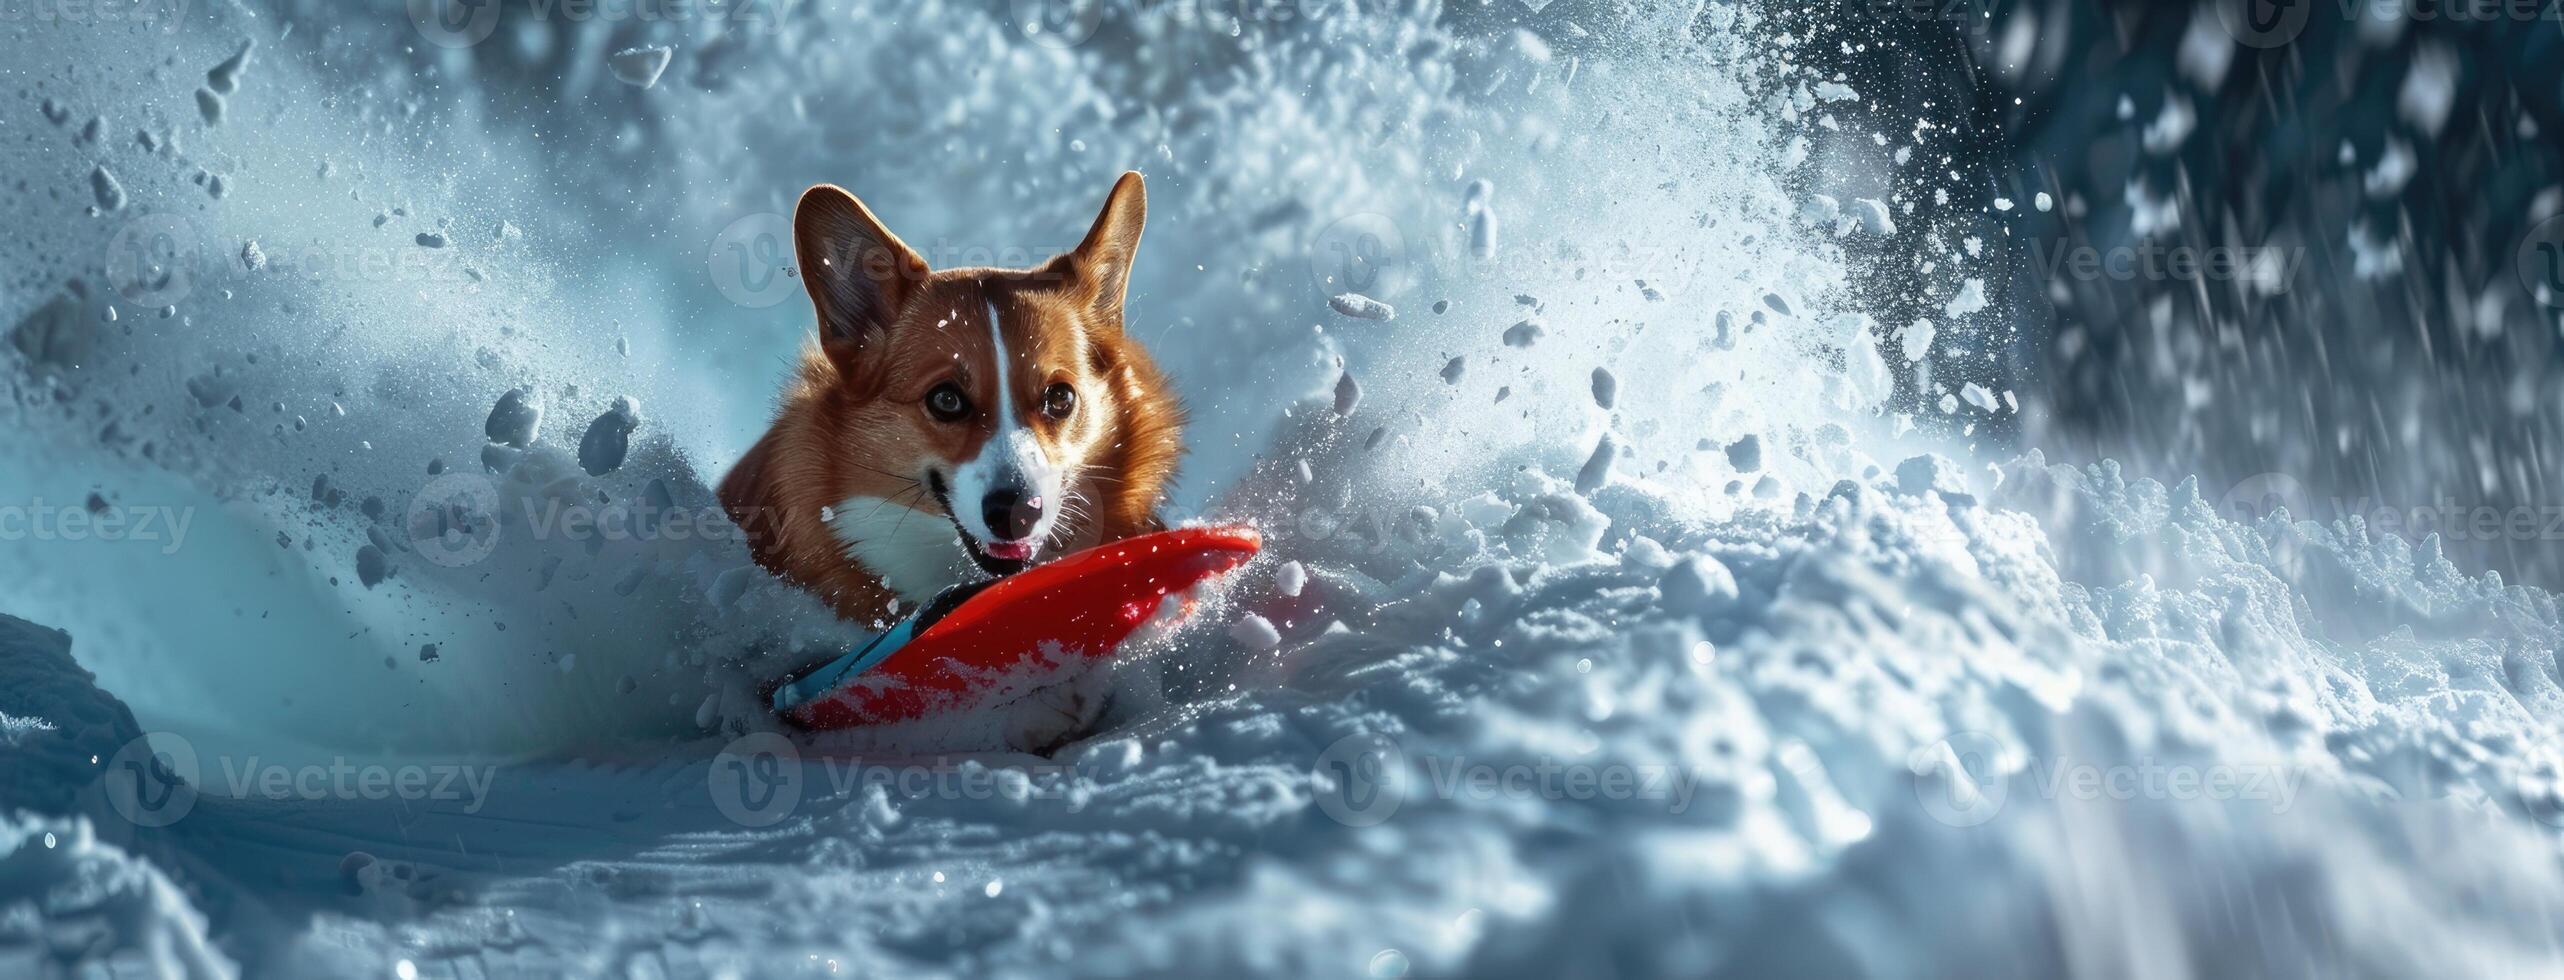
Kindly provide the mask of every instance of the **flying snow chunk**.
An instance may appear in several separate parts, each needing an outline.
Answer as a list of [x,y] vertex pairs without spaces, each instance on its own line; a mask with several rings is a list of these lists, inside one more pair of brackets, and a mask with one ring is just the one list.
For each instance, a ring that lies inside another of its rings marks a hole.
[[241,73],[248,66],[255,43],[254,38],[244,42],[239,51],[207,72],[207,88],[216,94],[229,95],[237,91]]
[[1992,392],[1972,381],[1962,386],[1962,396],[1968,403],[1985,412],[1994,413],[1999,410],[1999,404]]
[[1995,65],[2007,80],[2016,80],[2028,70],[2040,36],[2039,19],[2033,11],[2023,7],[2007,18]]
[[2401,193],[2418,170],[2418,159],[2411,145],[2399,139],[2389,139],[2374,168],[2365,173],[2362,178],[2362,187],[2372,199],[2386,199]]
[[2234,34],[2223,25],[2223,16],[2213,4],[2202,4],[2196,8],[2180,42],[2176,58],[2177,71],[2204,90],[2213,91],[2222,83],[2231,66],[2235,49]]
[[1506,330],[1502,336],[1503,343],[1509,347],[1527,348],[1533,345],[1546,334],[1545,327],[1539,317],[1532,317],[1519,322]]
[[1815,194],[1807,201],[1802,203],[1800,211],[1801,217],[1811,225],[1826,226],[1835,225],[1841,217],[1841,206],[1837,199],[1829,195]]
[[2155,119],[2144,128],[2140,135],[2141,144],[2147,152],[2158,156],[2170,154],[2182,144],[2196,127],[2197,117],[2188,100],[2180,97],[2168,98]]
[[1469,248],[1473,257],[1483,259],[1492,257],[1498,247],[1497,221],[1492,206],[1493,184],[1486,179],[1471,181],[1464,199],[1464,213],[1469,234]]
[[1846,348],[1846,379],[1863,404],[1876,404],[1893,394],[1893,375],[1873,336],[1865,331],[1852,339]]
[[1232,624],[1228,632],[1231,638],[1243,645],[1258,650],[1273,650],[1280,646],[1281,636],[1273,624],[1262,616],[1250,613],[1245,615]]
[[1395,310],[1390,305],[1359,293],[1347,292],[1329,298],[1329,306],[1337,313],[1352,318],[1376,321],[1394,320]]
[[356,554],[355,563],[358,580],[363,587],[371,589],[378,585],[390,575],[388,556],[373,543],[360,546]]
[[1856,198],[1845,209],[1846,222],[1858,230],[1875,236],[1888,237],[1897,235],[1897,227],[1887,205],[1881,201],[1869,198]]
[[1287,597],[1298,597],[1306,586],[1308,576],[1305,567],[1297,561],[1289,561],[1280,566],[1275,573],[1275,585],[1280,594]]
[[1334,391],[1334,412],[1340,416],[1349,416],[1357,409],[1362,396],[1362,391],[1355,377],[1348,371],[1341,375]]
[[2398,96],[2398,114],[2422,133],[2436,136],[2448,121],[2456,91],[2460,69],[2456,56],[2445,47],[2433,45],[2422,48],[2412,59]]
[[509,390],[498,399],[485,423],[485,434],[490,442],[522,449],[531,445],[536,440],[543,411],[541,397],[530,388],[520,387]]
[[2129,230],[2142,237],[2162,234],[2177,230],[2181,223],[2179,202],[2169,194],[2158,193],[2142,179],[2132,179],[2124,186],[2123,199],[2131,213]]
[[628,454],[630,434],[641,424],[637,404],[630,397],[618,398],[611,408],[593,421],[582,437],[577,458],[582,468],[592,476],[603,476],[619,468]]
[[1464,377],[1466,368],[1465,357],[1461,356],[1455,356],[1448,361],[1440,373],[1441,378],[1448,384],[1457,384]]
[[1615,407],[1617,387],[1616,377],[1606,368],[1596,367],[1592,374],[1591,385],[1593,397],[1598,406],[1608,411]]
[[2353,270],[2355,277],[2367,281],[2383,280],[2399,274],[2403,268],[2402,252],[2392,232],[2380,232],[2363,219],[2353,221],[2349,230],[2347,242],[2353,257]]
[[624,49],[609,56],[609,67],[618,80],[641,89],[652,88],[672,59],[673,48],[663,45],[649,45]]
[[1599,441],[1592,454],[1579,470],[1574,487],[1577,493],[1589,495],[1608,483],[1612,464],[1617,450],[1611,437],[1606,433]]
[[1945,314],[1952,318],[1962,317],[1985,309],[1987,305],[1982,278],[1966,278],[1958,291],[1945,306]]
[[1748,434],[1725,447],[1724,451],[1732,469],[1740,473],[1749,473],[1760,469],[1762,465],[1762,452],[1758,435]]
[[120,209],[124,205],[126,198],[125,192],[117,178],[101,164],[93,168],[91,176],[92,189],[97,203],[101,210],[111,211]]
[[1928,355],[1937,332],[1935,324],[1927,319],[1919,319],[1906,330],[1902,338],[1903,353],[1909,362],[1920,362]]

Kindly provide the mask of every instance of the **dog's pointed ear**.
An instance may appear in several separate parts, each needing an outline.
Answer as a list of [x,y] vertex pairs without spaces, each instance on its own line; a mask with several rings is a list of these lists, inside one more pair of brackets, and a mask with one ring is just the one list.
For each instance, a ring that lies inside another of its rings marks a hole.
[[929,273],[926,263],[878,220],[858,199],[838,186],[823,184],[811,188],[799,199],[794,222],[795,249],[800,272],[815,307],[823,349],[846,375],[854,377],[862,355],[877,347],[894,319]]
[[1084,240],[1076,249],[1054,260],[1051,266],[1102,315],[1118,328],[1132,264],[1146,218],[1146,194],[1142,176],[1134,170],[1121,175]]

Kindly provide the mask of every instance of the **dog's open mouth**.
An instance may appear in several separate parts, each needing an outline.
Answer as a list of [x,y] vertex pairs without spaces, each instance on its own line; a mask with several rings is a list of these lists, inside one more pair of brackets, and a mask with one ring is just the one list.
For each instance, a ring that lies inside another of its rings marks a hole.
[[1038,550],[1038,542],[1030,539],[1018,541],[983,541],[961,524],[949,499],[949,489],[940,473],[929,473],[929,488],[945,513],[964,549],[975,565],[993,577],[1003,577],[1022,571],[1032,564]]
[[983,544],[955,521],[955,530],[970,557],[982,570],[995,577],[1002,577],[1022,571],[1032,563],[1035,547],[1031,542],[996,542]]

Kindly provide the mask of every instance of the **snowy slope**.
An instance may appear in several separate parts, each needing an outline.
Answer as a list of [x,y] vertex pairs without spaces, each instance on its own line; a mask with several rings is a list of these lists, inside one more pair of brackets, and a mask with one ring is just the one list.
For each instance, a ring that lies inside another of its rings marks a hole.
[[[0,963],[134,954],[262,975],[1160,974],[1238,968],[1302,975],[1647,975],[1794,970],[1882,975],[2531,973],[2553,971],[2560,621],[2554,600],[2353,526],[2234,524],[2195,491],[1967,441],[2010,404],[1982,364],[2010,335],[1969,308],[1971,246],[1913,231],[1947,310],[1937,326],[1872,323],[1846,283],[1895,211],[1857,186],[1917,133],[1846,130],[1854,88],[1802,66],[1791,37],[1730,6],[1579,6],[1532,19],[1417,1],[1229,29],[1181,6],[1112,14],[1079,44],[1049,44],[975,5],[779,4],[780,23],[553,21],[519,10],[484,44],[449,48],[404,19],[241,4],[187,12],[185,25],[10,26],[0,53],[26,83],[0,96],[11,177],[0,321],[17,323],[0,479],[84,514],[164,514],[158,533],[0,540],[5,612],[69,630],[82,668],[0,694],[10,760],[68,758],[1,802],[114,832],[80,867],[124,869],[115,945],[30,952],[79,916],[25,897],[60,876],[35,817],[0,825]],[[1182,511],[1258,521],[1272,545],[1232,596],[1096,681],[1114,695],[1097,731],[1046,757],[954,732],[856,742],[784,738],[746,705],[756,677],[853,634],[749,566],[703,490],[754,433],[807,314],[757,266],[759,222],[816,179],[852,186],[910,240],[999,255],[1062,245],[1122,168],[1147,171],[1153,202],[1133,309],[1197,413]],[[190,776],[180,812],[137,804],[127,743],[76,722],[117,699]],[[250,773],[340,767],[423,774],[417,791],[265,789]],[[574,462],[588,424],[628,396],[642,419],[630,459],[599,477]],[[490,449],[491,406],[520,387],[544,406],[529,449]],[[617,80],[608,54],[651,41],[678,52],[648,88]],[[1330,310],[1349,291],[1397,308],[1383,321]]]

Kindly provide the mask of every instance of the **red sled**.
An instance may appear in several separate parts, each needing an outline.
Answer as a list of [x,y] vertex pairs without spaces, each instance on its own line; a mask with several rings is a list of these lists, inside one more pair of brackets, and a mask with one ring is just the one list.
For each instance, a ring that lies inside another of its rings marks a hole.
[[1190,527],[1158,532],[1079,552],[992,582],[944,612],[931,606],[847,655],[776,688],[771,704],[786,718],[808,729],[834,729],[908,721],[980,703],[1011,681],[1112,655],[1123,642],[1154,618],[1166,600],[1250,561],[1260,549],[1260,533],[1247,527]]

